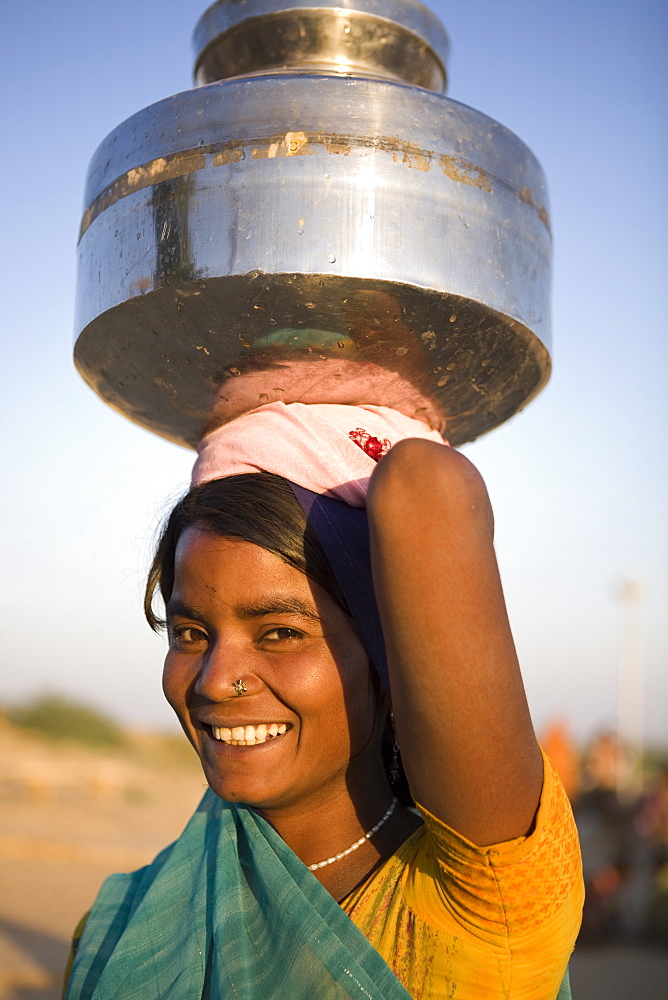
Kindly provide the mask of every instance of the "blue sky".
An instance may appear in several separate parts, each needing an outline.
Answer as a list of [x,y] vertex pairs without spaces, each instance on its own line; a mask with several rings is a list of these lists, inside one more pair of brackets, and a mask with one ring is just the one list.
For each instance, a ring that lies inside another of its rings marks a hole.
[[[449,96],[492,116],[517,133],[537,155],[547,173],[555,240],[553,378],[545,392],[513,421],[465,450],[486,476],[496,511],[498,550],[511,616],[537,727],[552,717],[568,718],[581,739],[614,720],[620,580],[642,580],[647,734],[668,743],[668,468],[667,136],[666,119],[668,15],[660,2],[565,1],[558,5],[483,0],[474,5],[432,3],[452,38]],[[71,361],[76,242],[87,165],[97,145],[119,122],[143,107],[191,85],[190,33],[205,6],[195,2],[70,0],[60,5],[39,1],[5,8],[2,29],[2,252],[3,306],[1,385],[4,553],[1,701],[17,699],[48,687],[79,696],[132,723],[172,724],[159,690],[163,643],[146,628],[140,611],[143,577],[158,521],[189,478],[191,455],[137,428],[106,408],[77,377]]]

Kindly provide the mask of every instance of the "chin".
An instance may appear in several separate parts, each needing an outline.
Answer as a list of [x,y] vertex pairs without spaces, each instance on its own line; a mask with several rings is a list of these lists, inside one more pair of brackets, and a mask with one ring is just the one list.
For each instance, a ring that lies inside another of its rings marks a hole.
[[233,779],[227,775],[220,775],[204,766],[203,769],[208,785],[215,794],[224,801],[232,803],[241,803],[257,809],[270,808],[282,804],[284,797],[284,793],[275,787],[267,787],[265,780]]

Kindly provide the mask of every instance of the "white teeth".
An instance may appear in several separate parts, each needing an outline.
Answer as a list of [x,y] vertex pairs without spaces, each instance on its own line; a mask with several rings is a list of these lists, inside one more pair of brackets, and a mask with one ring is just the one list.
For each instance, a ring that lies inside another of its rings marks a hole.
[[288,725],[284,723],[280,724],[274,723],[270,724],[261,724],[257,726],[249,725],[244,727],[240,726],[231,728],[210,726],[215,739],[230,745],[252,746],[261,744],[274,737],[285,734],[288,729]]

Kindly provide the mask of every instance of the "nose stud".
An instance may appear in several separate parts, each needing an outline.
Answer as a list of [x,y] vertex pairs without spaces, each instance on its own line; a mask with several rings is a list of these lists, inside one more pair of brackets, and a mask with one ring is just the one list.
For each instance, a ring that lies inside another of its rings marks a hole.
[[248,691],[247,686],[245,682],[241,679],[237,679],[232,685],[233,690],[235,695],[239,696]]

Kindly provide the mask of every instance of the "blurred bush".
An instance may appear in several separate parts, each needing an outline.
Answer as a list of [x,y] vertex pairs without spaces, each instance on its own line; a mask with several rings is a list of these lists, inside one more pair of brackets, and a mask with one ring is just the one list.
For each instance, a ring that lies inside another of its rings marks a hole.
[[94,747],[121,746],[124,742],[124,736],[120,727],[110,718],[97,710],[85,705],[54,694],[44,694],[36,698],[8,708],[5,713],[10,722],[17,726],[53,740],[70,740]]

